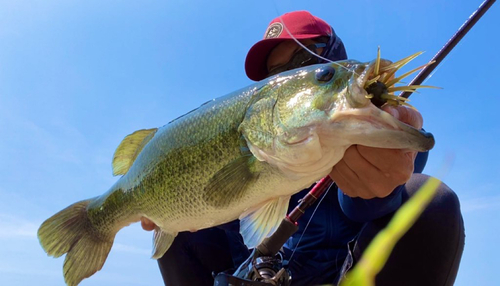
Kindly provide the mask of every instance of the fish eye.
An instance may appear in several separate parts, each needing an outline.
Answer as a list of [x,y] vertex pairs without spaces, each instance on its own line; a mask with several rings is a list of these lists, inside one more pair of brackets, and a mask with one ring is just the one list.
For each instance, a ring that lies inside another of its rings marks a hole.
[[316,73],[316,80],[320,82],[326,82],[330,81],[333,77],[335,73],[335,69],[331,66],[325,66],[320,68],[319,68]]

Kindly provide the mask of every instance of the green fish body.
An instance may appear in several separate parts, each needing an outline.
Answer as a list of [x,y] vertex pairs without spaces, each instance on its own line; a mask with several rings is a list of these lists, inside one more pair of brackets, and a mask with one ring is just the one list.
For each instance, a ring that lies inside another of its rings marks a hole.
[[424,151],[433,147],[434,140],[430,134],[422,132],[400,122],[371,103],[363,87],[373,64],[345,61],[307,67],[283,73],[236,92],[209,102],[160,128],[137,131],[125,138],[115,152],[113,163],[113,174],[122,176],[104,195],[75,203],[46,220],[39,229],[38,236],[43,249],[51,256],[57,257],[66,254],[63,270],[66,284],[75,285],[102,268],[117,232],[122,228],[145,217],[155,223],[153,258],[160,258],[167,250],[179,231],[193,231],[218,225],[239,218],[241,222],[240,230],[247,246],[254,247],[277,228],[286,213],[290,196],[326,176],[341,158],[348,147],[354,144],[385,148],[397,148]]

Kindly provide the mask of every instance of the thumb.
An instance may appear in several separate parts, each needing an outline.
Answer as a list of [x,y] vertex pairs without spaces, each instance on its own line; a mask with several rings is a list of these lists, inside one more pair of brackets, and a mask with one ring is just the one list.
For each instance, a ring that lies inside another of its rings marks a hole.
[[423,124],[423,120],[422,116],[417,110],[413,109],[403,106],[394,106],[386,105],[381,109],[387,112],[400,121],[412,126],[417,129],[421,129]]

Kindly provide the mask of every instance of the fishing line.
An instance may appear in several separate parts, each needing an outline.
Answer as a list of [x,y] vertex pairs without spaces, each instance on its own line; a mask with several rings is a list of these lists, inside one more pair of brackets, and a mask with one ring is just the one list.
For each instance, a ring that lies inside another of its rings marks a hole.
[[[273,2],[276,12],[279,16],[280,21],[286,31],[298,45],[307,51],[312,55],[325,61],[326,62],[334,64],[344,69],[349,70],[348,68],[341,65],[329,59],[323,57],[313,52],[303,44],[291,33],[282,17],[282,15],[278,9],[276,1]],[[302,233],[296,245],[293,250],[291,255],[288,260],[290,264],[294,255],[302,239],[304,234],[307,230],[318,208],[323,200],[327,195],[329,191],[334,183],[331,183],[317,204]],[[361,75],[352,70],[352,72],[360,77]]]
[[293,250],[291,255],[289,259],[288,258],[289,263],[291,262],[294,255],[303,237],[303,236],[307,229],[319,206],[323,200],[327,195],[329,191],[334,184],[335,183],[331,183],[325,192],[322,196],[320,200],[317,204],[306,225],[294,249]]
[[[441,65],[439,66],[437,66],[429,75],[429,76],[425,77],[427,78],[422,81],[422,84],[425,84],[428,80],[432,78],[435,73],[443,66]],[[442,60],[441,63],[443,63],[443,64],[447,62],[449,60],[446,58]]]
[[[279,10],[277,6],[276,1],[273,1],[273,2],[276,12],[279,16],[280,21],[286,31],[298,45],[308,52],[312,55],[329,63],[331,63],[349,71],[349,69],[329,59],[317,54],[313,52],[303,44],[291,33],[290,32],[282,18],[282,15]],[[362,76],[354,71],[351,71],[356,75],[360,76]],[[329,35],[329,37],[333,36],[334,35]]]

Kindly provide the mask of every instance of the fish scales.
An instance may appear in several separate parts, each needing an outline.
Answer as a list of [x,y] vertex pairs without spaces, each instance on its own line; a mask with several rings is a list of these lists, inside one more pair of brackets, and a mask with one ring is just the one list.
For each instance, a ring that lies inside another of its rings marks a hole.
[[[203,199],[203,193],[199,191],[214,174],[218,170],[240,156],[241,140],[237,130],[248,101],[248,92],[246,96],[228,97],[207,103],[195,111],[172,122],[158,131],[158,140],[150,142],[155,148],[146,154],[145,162],[150,160],[154,162],[151,173],[146,175],[142,181],[144,188],[154,190],[149,193],[144,193],[145,197],[143,203],[144,215],[163,227],[168,227],[167,222],[178,222],[179,226],[184,225],[183,219],[190,220],[202,219],[210,207]],[[142,169],[139,165],[134,171],[137,175],[142,174]],[[158,205],[158,201],[165,202]]]
[[[168,222],[176,222],[180,226],[184,225],[183,219],[191,221],[200,219],[207,215],[207,210],[219,212],[204,201],[202,192],[194,192],[205,185],[215,172],[232,161],[241,156],[241,136],[237,131],[238,127],[242,120],[251,95],[248,91],[236,97],[230,95],[210,102],[160,128],[144,150],[135,161],[140,162],[148,162],[148,167],[141,164],[134,164],[124,177],[110,190],[108,194],[120,193],[119,200],[129,197],[130,206],[120,207],[123,211],[113,214],[123,220],[126,214],[134,214],[136,222],[138,216],[146,216],[162,227],[176,227],[176,225],[168,225]],[[115,199],[111,200],[107,198],[89,208],[96,210],[103,206],[102,212],[94,214],[95,220],[102,220],[104,224],[109,223],[111,213],[106,204],[115,204]],[[121,186],[131,186],[126,189]]]

